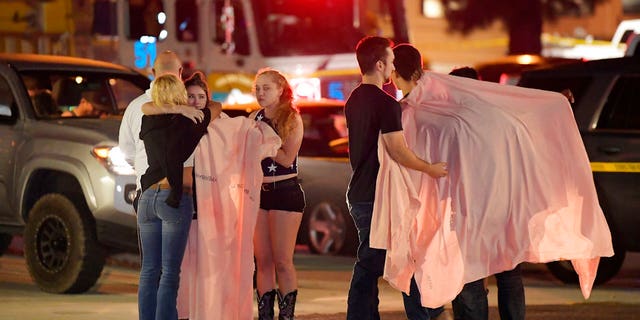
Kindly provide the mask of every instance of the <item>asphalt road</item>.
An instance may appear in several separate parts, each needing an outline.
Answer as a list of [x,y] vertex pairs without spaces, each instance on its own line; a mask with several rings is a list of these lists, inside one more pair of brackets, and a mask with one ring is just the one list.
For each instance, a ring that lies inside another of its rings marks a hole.
[[[98,283],[88,293],[77,295],[54,295],[41,292],[31,280],[22,257],[14,253],[0,257],[0,320],[78,320],[93,319],[110,320],[137,319],[136,293],[137,289],[137,257],[132,255],[120,255],[110,259]],[[525,265],[523,269],[527,303],[527,319],[560,319],[564,320],[581,319],[640,319],[640,254],[629,254],[621,273],[610,282],[594,289],[591,298],[585,302],[576,286],[567,286],[554,279],[542,265]],[[320,319],[344,319],[347,294],[353,257],[322,257],[301,252],[296,254],[295,261],[298,270],[300,295],[297,307],[297,319],[303,320]],[[382,280],[380,284],[380,308],[383,320],[404,319],[401,295]],[[490,319],[498,319],[495,280],[489,278]]]

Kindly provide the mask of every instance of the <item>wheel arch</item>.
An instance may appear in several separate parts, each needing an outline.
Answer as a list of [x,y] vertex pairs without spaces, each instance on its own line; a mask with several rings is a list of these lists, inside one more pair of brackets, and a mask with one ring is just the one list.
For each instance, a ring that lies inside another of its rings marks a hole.
[[19,181],[22,181],[19,195],[20,211],[23,221],[27,222],[29,212],[37,200],[44,195],[50,193],[59,193],[64,195],[70,199],[84,213],[89,213],[96,208],[96,197],[92,190],[88,172],[86,168],[81,161],[72,158],[60,159],[54,159],[42,157],[34,161],[29,163],[23,167]]

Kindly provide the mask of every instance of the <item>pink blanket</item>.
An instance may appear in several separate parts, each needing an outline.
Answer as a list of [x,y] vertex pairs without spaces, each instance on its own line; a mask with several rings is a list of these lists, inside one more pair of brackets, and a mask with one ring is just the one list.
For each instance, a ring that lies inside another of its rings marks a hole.
[[514,267],[521,262],[547,262],[557,260],[571,260],[579,276],[583,297],[588,298],[595,278],[599,257],[613,255],[610,232],[598,202],[589,162],[569,104],[562,95],[550,92],[503,85],[427,72],[403,102],[403,118],[404,132],[408,143],[418,156],[430,162],[447,161],[450,176],[436,181],[425,174],[404,168],[394,162],[379,143],[380,164],[371,232],[371,246],[388,250],[384,278],[396,288],[408,293],[411,276],[415,273],[424,306],[436,307],[451,301],[461,290],[464,284]]
[[253,319],[253,234],[259,208],[260,188],[262,180],[261,159],[275,155],[280,145],[280,139],[271,128],[263,123],[250,120],[244,117],[214,120],[196,149],[195,164],[198,218],[193,223],[182,267],[178,307],[180,318],[199,319]]

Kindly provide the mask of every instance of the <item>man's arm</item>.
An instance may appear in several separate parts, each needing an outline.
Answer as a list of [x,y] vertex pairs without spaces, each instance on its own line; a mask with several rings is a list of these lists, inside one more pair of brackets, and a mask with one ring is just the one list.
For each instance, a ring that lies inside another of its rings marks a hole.
[[382,134],[384,146],[393,160],[405,167],[423,172],[434,178],[438,178],[446,176],[448,172],[446,168],[446,163],[442,162],[431,164],[417,157],[413,151],[408,148],[406,141],[404,137],[403,131],[396,131]]
[[200,123],[203,119],[204,115],[202,111],[195,108],[196,107],[181,105],[172,105],[168,104],[157,106],[152,102],[147,102],[142,105],[142,112],[146,115],[173,114],[179,114],[189,119],[195,123]]
[[136,151],[135,144],[135,140],[132,134],[131,129],[131,111],[125,111],[119,130],[119,135],[118,144],[120,149],[125,156],[125,161],[134,168],[135,157]]

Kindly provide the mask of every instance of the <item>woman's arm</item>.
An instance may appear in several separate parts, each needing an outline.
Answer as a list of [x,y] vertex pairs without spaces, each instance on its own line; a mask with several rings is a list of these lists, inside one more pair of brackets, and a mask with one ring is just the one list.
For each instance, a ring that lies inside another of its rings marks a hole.
[[195,123],[198,123],[202,121],[204,116],[202,111],[195,108],[196,107],[181,105],[173,105],[167,104],[159,106],[155,105],[153,102],[147,102],[142,105],[142,112],[146,115],[174,114],[179,114],[189,119]]
[[275,157],[273,157],[274,161],[285,167],[290,167],[293,163],[297,156],[303,139],[304,130],[301,116],[297,113],[295,116],[295,126],[286,139],[282,144]]

